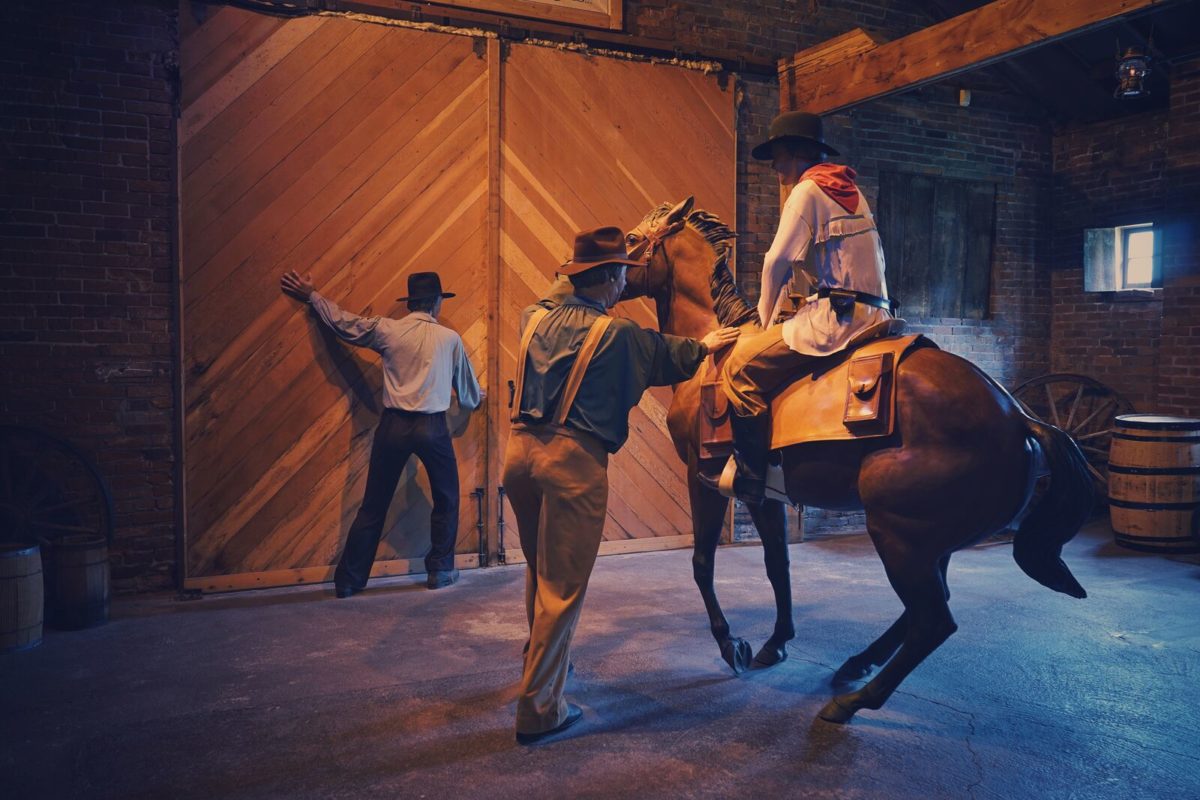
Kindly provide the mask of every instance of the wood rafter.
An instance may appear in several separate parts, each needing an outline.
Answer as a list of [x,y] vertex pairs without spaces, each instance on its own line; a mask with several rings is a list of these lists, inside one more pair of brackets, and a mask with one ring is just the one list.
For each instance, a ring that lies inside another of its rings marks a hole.
[[783,108],[828,113],[958,74],[1111,22],[1149,8],[1166,6],[1178,0],[998,0],[992,3],[809,74],[792,75],[794,58],[780,61],[780,82],[785,88]]

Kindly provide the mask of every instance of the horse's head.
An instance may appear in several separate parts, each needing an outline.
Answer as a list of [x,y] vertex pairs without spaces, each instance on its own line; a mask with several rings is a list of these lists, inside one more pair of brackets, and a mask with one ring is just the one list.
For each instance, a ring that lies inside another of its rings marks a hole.
[[660,331],[696,337],[720,325],[741,324],[755,317],[757,313],[741,298],[728,266],[736,234],[715,215],[693,207],[694,199],[689,197],[675,205],[664,203],[648,213],[641,223],[627,234],[626,245],[631,257],[643,263],[627,268],[627,284],[620,300],[647,297],[654,300]]
[[649,214],[626,235],[626,247],[632,259],[642,259],[642,265],[628,267],[626,287],[620,299],[628,300],[643,296],[657,298],[670,283],[672,264],[665,255],[664,246],[666,240],[683,229],[695,199],[690,196],[663,213],[664,207],[660,206]]

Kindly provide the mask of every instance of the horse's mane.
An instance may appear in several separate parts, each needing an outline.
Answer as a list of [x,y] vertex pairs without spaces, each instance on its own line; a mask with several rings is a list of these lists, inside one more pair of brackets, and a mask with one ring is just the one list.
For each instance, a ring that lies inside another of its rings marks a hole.
[[[739,326],[758,319],[757,310],[746,301],[738,288],[728,267],[728,261],[736,234],[714,214],[701,209],[694,209],[687,215],[687,224],[699,231],[716,252],[716,257],[710,277],[710,291],[713,302],[713,308],[721,326]],[[648,214],[642,222],[653,223],[665,216],[675,205],[671,203],[663,203]]]

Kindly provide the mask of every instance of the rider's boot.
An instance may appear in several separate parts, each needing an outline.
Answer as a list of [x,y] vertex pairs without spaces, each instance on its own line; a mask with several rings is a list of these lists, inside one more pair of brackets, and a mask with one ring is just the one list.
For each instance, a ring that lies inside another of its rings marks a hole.
[[[741,416],[730,413],[730,422],[734,440],[734,458],[736,465],[736,474],[731,485],[734,495],[748,505],[760,505],[764,499],[769,454],[770,416],[765,413],[752,416]],[[721,491],[720,480],[716,477],[701,473],[696,476],[701,483],[715,490]]]
[[770,414],[763,413],[758,415],[744,416],[730,413],[730,420],[734,441],[734,457],[738,468],[733,483],[733,491],[744,503],[758,505],[764,498],[770,449]]

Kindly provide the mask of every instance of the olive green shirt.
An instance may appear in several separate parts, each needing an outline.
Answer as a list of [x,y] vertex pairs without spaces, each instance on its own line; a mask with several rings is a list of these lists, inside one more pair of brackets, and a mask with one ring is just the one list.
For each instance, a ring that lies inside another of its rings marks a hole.
[[[663,334],[641,327],[627,319],[615,318],[601,339],[564,424],[598,437],[609,452],[616,453],[628,438],[628,415],[648,387],[676,384],[694,375],[708,351],[705,345],[694,339]],[[522,312],[522,332],[533,313],[540,308],[551,309],[539,324],[528,348],[519,422],[531,425],[552,421],[574,360],[594,320],[608,312],[600,303],[574,295],[568,278],[559,278],[546,297]]]

